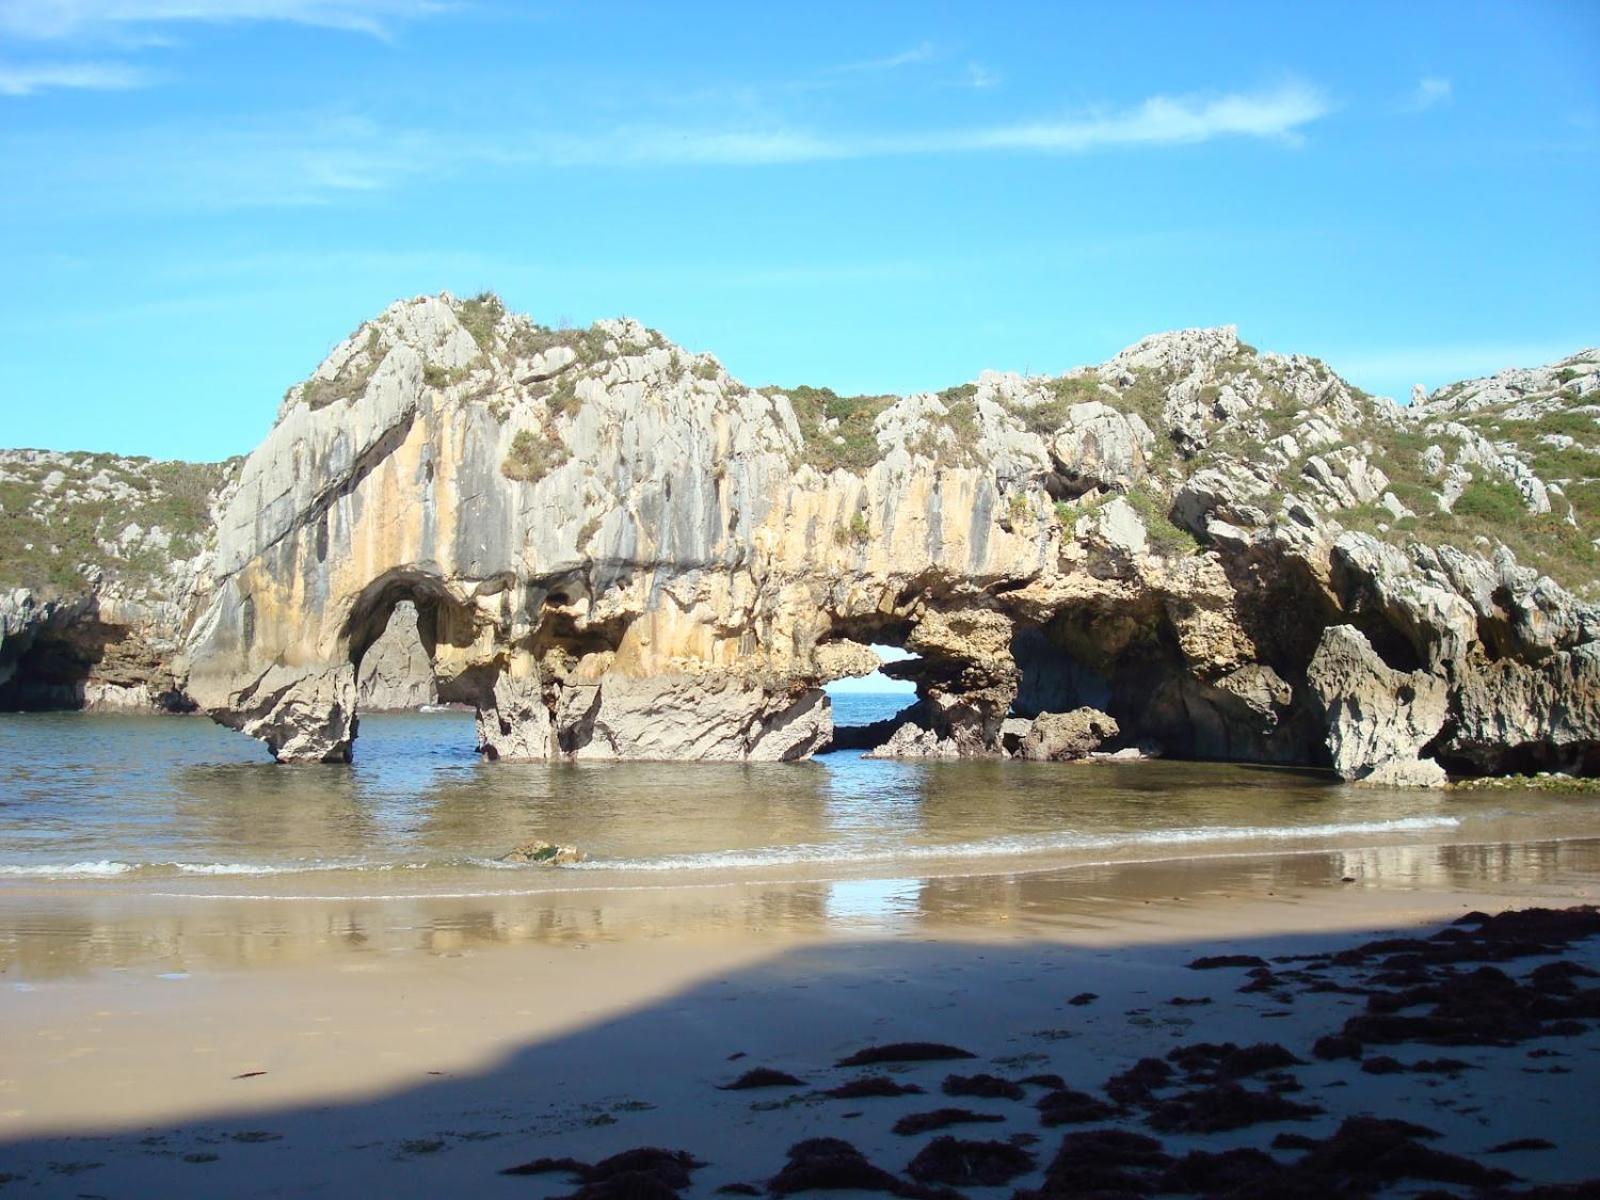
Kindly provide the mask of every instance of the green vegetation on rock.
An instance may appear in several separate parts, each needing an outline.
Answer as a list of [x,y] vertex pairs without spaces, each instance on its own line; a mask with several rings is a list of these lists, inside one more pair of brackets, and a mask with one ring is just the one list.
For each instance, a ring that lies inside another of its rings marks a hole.
[[485,291],[459,304],[458,318],[483,353],[493,353],[495,346],[495,330],[505,311],[503,303],[494,292]]
[[238,462],[195,464],[122,457],[108,454],[15,452],[0,455],[0,586],[29,588],[44,595],[72,594],[86,585],[81,567],[86,564],[130,588],[165,597],[167,577],[174,563],[194,557],[206,546],[211,526],[210,501]]
[[501,463],[501,472],[507,479],[527,483],[537,482],[569,459],[570,452],[565,445],[552,435],[523,429],[514,435],[508,454]]
[[304,384],[301,396],[313,411],[353,399],[363,394],[372,376],[383,359],[381,337],[377,327],[372,327],[363,348],[348,359],[332,379],[310,379]]
[[861,472],[873,465],[879,457],[874,421],[898,397],[883,395],[840,396],[831,389],[801,386],[782,389],[788,396],[804,439],[804,461],[824,472],[841,468]]
[[1156,493],[1147,487],[1134,487],[1125,494],[1126,500],[1139,515],[1146,528],[1151,550],[1164,557],[1178,557],[1190,554],[1200,548],[1200,543],[1191,532],[1176,524],[1170,514],[1170,503],[1167,498]]

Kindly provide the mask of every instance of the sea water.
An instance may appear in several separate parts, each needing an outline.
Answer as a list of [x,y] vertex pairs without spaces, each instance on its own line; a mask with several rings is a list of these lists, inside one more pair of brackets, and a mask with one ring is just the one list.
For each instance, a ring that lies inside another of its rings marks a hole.
[[[516,845],[534,839],[578,847],[585,859],[561,870],[565,887],[717,877],[854,878],[906,873],[952,873],[1342,845],[1582,836],[1600,831],[1594,804],[1532,791],[1447,792],[1356,789],[1316,771],[1168,761],[1067,763],[878,761],[844,751],[793,764],[614,763],[490,764],[477,759],[470,713],[444,712],[364,716],[353,765],[278,766],[257,743],[198,718],[28,714],[0,716],[0,888],[51,881],[178,885],[225,895],[261,889],[371,892],[374,876],[408,892],[531,886],[552,876],[551,868],[499,861]],[[837,697],[839,724],[861,724],[891,715],[906,702],[904,695]]]

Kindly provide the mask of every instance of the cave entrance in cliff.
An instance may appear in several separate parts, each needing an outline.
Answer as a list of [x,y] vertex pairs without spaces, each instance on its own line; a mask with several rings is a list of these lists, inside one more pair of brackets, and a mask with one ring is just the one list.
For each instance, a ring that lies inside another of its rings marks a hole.
[[68,643],[41,635],[25,639],[11,637],[6,644],[7,658],[0,665],[0,711],[11,712],[74,710],[84,707],[85,689],[94,659]]
[[358,705],[362,713],[413,711],[438,705],[438,686],[433,667],[433,648],[424,637],[422,629],[424,619],[414,600],[402,599],[395,603],[380,633],[359,659],[357,677]]
[[824,686],[833,706],[834,730],[832,740],[822,753],[873,749],[887,742],[894,731],[907,721],[916,721],[918,703],[914,678],[915,665],[921,661],[917,655],[905,649],[904,644],[910,629],[895,626],[874,629],[853,640],[864,641],[879,659],[880,668],[867,675],[836,680]]
[[6,639],[5,656],[0,662],[0,711],[13,712],[106,709],[189,711],[193,708],[181,695],[162,686],[157,656],[147,649],[130,644],[127,629],[96,620],[77,620],[58,633],[50,628]]
[[1029,722],[1045,713],[1065,713],[1086,707],[1109,714],[1119,724],[1118,742],[1160,754],[1190,757],[1181,711],[1170,722],[1162,718],[1178,680],[1186,674],[1169,619],[1157,603],[1099,602],[1063,608],[1044,623],[1018,626],[1009,648],[1018,670],[1018,688],[1009,715]]

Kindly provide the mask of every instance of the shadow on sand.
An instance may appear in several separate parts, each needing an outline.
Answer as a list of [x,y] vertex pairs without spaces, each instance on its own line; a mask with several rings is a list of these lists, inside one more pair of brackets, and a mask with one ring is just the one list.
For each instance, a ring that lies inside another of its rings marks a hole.
[[[1592,1022],[1510,1037],[1508,1045],[1384,1045],[1397,1070],[1367,1071],[1356,1058],[1318,1056],[1317,1041],[1369,1009],[1371,991],[1403,989],[1405,980],[1372,981],[1405,947],[1341,965],[1333,959],[1251,965],[1248,956],[1327,955],[1387,932],[1089,948],[1037,942],[852,941],[795,949],[733,974],[705,979],[623,1014],[520,1047],[471,1074],[430,1072],[425,1043],[395,1046],[418,1069],[415,1085],[365,1099],[250,1111],[253,1105],[156,1127],[0,1142],[0,1191],[31,1196],[563,1195],[578,1186],[566,1174],[504,1175],[502,1170],[545,1156],[593,1162],[635,1146],[680,1148],[703,1160],[683,1194],[705,1196],[730,1183],[766,1187],[794,1142],[825,1136],[847,1139],[877,1166],[897,1175],[938,1135],[1004,1143],[1038,1159],[1011,1182],[1028,1189],[1073,1177],[1046,1173],[1066,1132],[1115,1126],[1159,1138],[1165,1155],[1250,1147],[1290,1165],[1358,1113],[1417,1122],[1441,1136],[1402,1138],[1444,1157],[1461,1154],[1491,1174],[1453,1179],[1445,1167],[1406,1182],[1406,1192],[1441,1186],[1468,1194],[1504,1168],[1527,1180],[1577,1179],[1600,1173],[1600,1151],[1583,1131],[1600,1043]],[[1185,1045],[1228,1042],[1282,1046],[1244,1074],[1230,1076],[1226,1050],[1194,1050],[1143,1100],[1131,1083],[1107,1090],[1109,1079]],[[1263,1119],[1238,1123],[1175,1112],[1161,1101],[1222,1086],[1283,1102]],[[862,1068],[835,1065],[865,1047],[912,1040],[955,1045],[975,1057],[952,1061],[891,1061]],[[1520,981],[1561,956],[1545,954],[1483,964],[1426,963],[1411,986],[1490,968]],[[990,1119],[904,1137],[893,1129],[906,1116],[948,1107]],[[888,1076],[902,1095],[821,1095],[862,1076]],[[752,1067],[790,1074],[801,1084],[723,1090]],[[1054,1127],[1048,1097],[1070,1114],[1074,1092],[1090,1102],[1088,1124]],[[1118,1170],[1153,1191],[1183,1180],[1148,1165]],[[1552,1140],[1558,1149],[1527,1148],[1490,1153],[1492,1146],[1527,1138]],[[1597,957],[1597,938],[1565,951],[1574,968]],[[1214,955],[1247,956],[1212,970],[1191,969],[1193,959]],[[958,1085],[959,1097],[945,1094],[950,1074],[1002,1081]],[[1202,1169],[1190,1192],[1225,1195]],[[1448,1055],[1460,1065],[1432,1072],[1410,1067]],[[472,1004],[462,1003],[454,1019],[472,1022]],[[1551,968],[1583,985],[1578,969]]]

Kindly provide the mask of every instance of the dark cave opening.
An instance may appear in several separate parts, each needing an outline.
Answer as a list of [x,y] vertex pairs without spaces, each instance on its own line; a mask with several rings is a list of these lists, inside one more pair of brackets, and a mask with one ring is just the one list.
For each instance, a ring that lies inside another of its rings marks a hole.
[[1477,752],[1446,749],[1444,744],[1449,736],[1449,728],[1421,751],[1423,756],[1435,758],[1452,778],[1485,778],[1503,776],[1531,776],[1545,773],[1580,778],[1600,778],[1600,742],[1585,741],[1560,744],[1545,742],[1526,742],[1502,748],[1486,748]]
[[352,740],[358,736],[361,713],[477,707],[480,691],[493,688],[492,678],[484,685],[469,672],[453,676],[440,672],[438,660],[440,647],[469,645],[476,637],[476,626],[468,609],[452,596],[441,579],[420,570],[389,571],[362,590],[344,627],[349,659],[357,675],[357,710],[352,719]]
[[91,708],[187,713],[195,710],[194,702],[173,687],[158,653],[131,635],[129,629],[90,618],[6,638],[4,659],[0,661],[0,712],[76,711]]
[[8,661],[0,665],[0,672],[6,677],[0,684],[0,711],[12,712],[77,710],[85,706],[87,680],[98,657],[81,642],[41,634],[28,638],[12,638],[7,641]]

